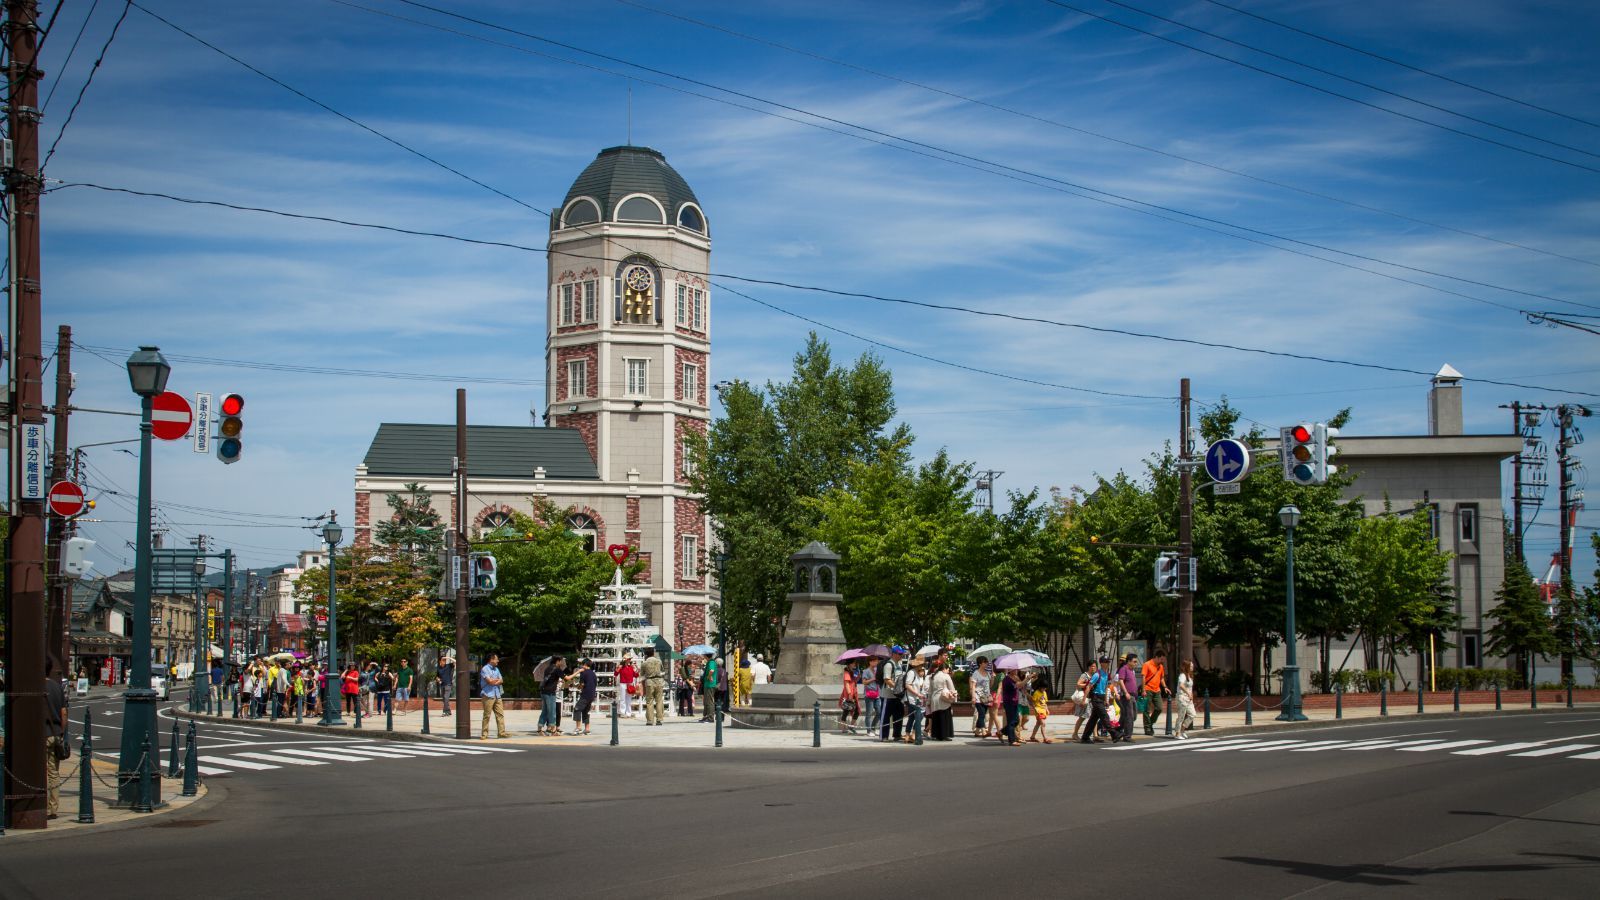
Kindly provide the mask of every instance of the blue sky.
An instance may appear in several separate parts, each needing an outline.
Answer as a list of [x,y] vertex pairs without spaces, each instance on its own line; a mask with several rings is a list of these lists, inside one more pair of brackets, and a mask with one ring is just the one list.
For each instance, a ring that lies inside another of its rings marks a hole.
[[[985,161],[957,165],[939,151],[868,141],[739,107],[807,116],[387,0],[360,3],[534,52],[470,40],[327,0],[140,3],[318,100],[539,209],[559,204],[572,180],[600,148],[629,141],[660,149],[686,178],[707,210],[718,272],[1433,372],[1447,362],[1470,377],[1525,383],[1550,390],[1469,383],[1465,388],[1469,431],[1506,431],[1509,400],[1553,403],[1600,391],[1596,337],[1571,330],[1529,326],[1516,310],[1594,313],[1599,305],[1600,130],[1291,33],[1206,1],[1137,0],[1135,6],[1542,140],[1475,123],[1179,29],[1100,0],[1073,5],[1381,106],[1577,164],[1547,160],[1405,119],[1140,35],[1046,2],[646,3],[723,29],[708,28],[615,0],[569,3],[440,0],[438,6],[623,60]],[[133,408],[121,368],[129,348],[155,343],[172,355],[466,377],[472,422],[528,425],[530,406],[542,406],[545,259],[538,255],[74,188],[49,194],[44,204],[46,329],[67,322],[103,359],[79,350],[79,406]],[[1252,419],[1274,425],[1356,409],[1350,434],[1424,433],[1426,378],[780,289],[725,283],[781,308],[899,349],[876,349],[891,368],[919,454],[947,446],[959,458],[1002,471],[1001,489],[1087,485],[1095,474],[1131,468],[1175,433],[1179,377],[1204,401],[1227,395]],[[59,179],[543,246],[547,219],[381,141],[134,9],[129,13],[45,174]],[[176,539],[215,534],[251,565],[285,562],[308,538],[294,520],[333,508],[351,522],[353,475],[378,422],[450,422],[456,384],[176,362],[171,387],[247,396],[247,450],[230,468],[179,445],[158,446],[156,499]],[[1600,9],[1586,2],[1236,2],[1244,9],[1589,122],[1600,122],[1594,42]],[[761,381],[785,374],[809,324],[716,289],[713,378]],[[102,2],[64,70],[68,47],[90,5],[67,3],[40,64],[60,88],[45,112],[48,147],[123,5]],[[102,494],[96,560],[103,570],[130,556],[131,496]],[[1255,243],[1068,194],[1067,183],[1213,221]],[[134,460],[114,447],[90,448],[91,486],[125,493],[136,484]],[[130,419],[86,414],[74,418],[74,444],[132,435]],[[1528,545],[1537,570],[1555,546],[1555,528],[1534,527]],[[875,346],[823,329],[841,358]],[[1283,251],[1335,258],[1415,284]],[[993,377],[898,351],[1016,377]]]

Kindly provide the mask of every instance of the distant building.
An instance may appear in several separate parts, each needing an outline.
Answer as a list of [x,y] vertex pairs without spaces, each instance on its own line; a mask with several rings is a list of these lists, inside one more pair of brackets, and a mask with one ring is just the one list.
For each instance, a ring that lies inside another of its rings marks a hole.
[[[690,185],[653,149],[629,146],[604,149],[580,174],[551,218],[547,274],[543,421],[550,427],[470,426],[466,437],[470,495],[461,501],[474,535],[504,525],[515,511],[531,512],[530,497],[540,496],[572,511],[563,524],[597,550],[620,544],[636,549],[651,587],[650,620],[675,647],[700,642],[707,636],[709,521],[686,484],[685,442],[691,434],[704,434],[709,421],[710,355],[709,227]],[[355,473],[355,543],[370,544],[375,523],[394,515],[385,498],[413,481],[422,484],[442,517],[454,521],[454,425],[384,423]],[[441,395],[438,406],[447,416],[451,401]]]

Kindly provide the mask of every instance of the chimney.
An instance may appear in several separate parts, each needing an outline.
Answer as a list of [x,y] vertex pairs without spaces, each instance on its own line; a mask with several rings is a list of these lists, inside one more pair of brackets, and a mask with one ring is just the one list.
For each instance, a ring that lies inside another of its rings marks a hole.
[[1453,436],[1463,434],[1463,425],[1461,373],[1446,363],[1431,380],[1432,386],[1428,397],[1429,431],[1430,436]]

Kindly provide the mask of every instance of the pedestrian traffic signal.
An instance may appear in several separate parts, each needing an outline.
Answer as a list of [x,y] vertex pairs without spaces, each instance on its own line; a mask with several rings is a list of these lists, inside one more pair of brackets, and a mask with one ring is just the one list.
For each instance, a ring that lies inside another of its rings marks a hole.
[[1316,483],[1324,483],[1337,472],[1337,467],[1329,464],[1329,460],[1337,453],[1337,448],[1331,444],[1331,439],[1339,434],[1339,430],[1321,423],[1314,425],[1315,460],[1316,458],[1315,475]]
[[1283,473],[1285,480],[1302,485],[1317,484],[1316,431],[1310,423],[1301,424],[1280,428],[1280,448]]
[[473,552],[469,554],[470,571],[471,579],[470,583],[473,591],[479,593],[491,593],[497,586],[497,565],[494,556],[488,553]]
[[1154,571],[1154,583],[1158,592],[1162,594],[1176,594],[1179,590],[1179,558],[1176,552],[1163,552],[1156,559]]
[[88,552],[95,546],[96,542],[90,539],[81,537],[71,537],[62,542],[61,553],[61,569],[64,574],[70,577],[80,577],[86,574],[93,566],[93,562],[87,559]]
[[227,464],[237,462],[242,454],[242,441],[240,436],[243,428],[242,413],[245,403],[241,394],[227,394],[220,406],[222,417],[219,424],[219,438],[216,454],[218,459]]

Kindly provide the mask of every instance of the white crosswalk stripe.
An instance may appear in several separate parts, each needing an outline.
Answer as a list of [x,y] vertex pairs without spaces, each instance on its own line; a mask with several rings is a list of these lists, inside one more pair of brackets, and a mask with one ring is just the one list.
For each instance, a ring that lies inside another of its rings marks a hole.
[[201,762],[221,766],[227,766],[251,770],[269,770],[281,768],[277,765],[238,759],[234,757],[223,757],[213,754],[205,754],[198,757]]
[[387,743],[353,742],[315,743],[308,747],[246,743],[214,747],[199,756],[198,772],[204,776],[234,775],[293,767],[325,766],[333,763],[366,762],[385,760],[459,759],[469,756],[487,756],[493,753],[523,753],[524,749],[507,747],[459,747],[442,745],[408,746]]
[[1574,739],[1600,737],[1600,734],[1583,734],[1542,740],[1499,743],[1489,739],[1407,736],[1355,740],[1347,739],[1310,740],[1302,738],[1283,738],[1268,740],[1260,738],[1237,738],[1213,739],[1192,744],[1175,742],[1136,748],[1146,752],[1225,753],[1235,751],[1251,753],[1294,752],[1318,752],[1338,750],[1365,751],[1391,750],[1414,753],[1440,752],[1458,756],[1547,758],[1554,757],[1583,760],[1600,760],[1600,751],[1577,753],[1599,747],[1597,743],[1577,743]]
[[[1583,743],[1575,743],[1512,754],[1519,757],[1540,757],[1553,755],[1591,748],[1596,746],[1595,744]],[[1583,754],[1572,758],[1581,759],[1590,759],[1595,758],[1595,754]]]
[[1403,746],[1395,749],[1407,752],[1428,752],[1440,750],[1445,750],[1491,743],[1490,741],[1481,739],[1463,740],[1433,744],[1426,746]]
[[336,752],[327,749],[315,750],[292,748],[285,748],[277,752],[285,754],[291,754],[325,760],[359,762],[370,761],[370,757],[360,756]]
[[243,757],[255,760],[282,764],[306,766],[315,766],[326,765],[327,763],[319,761],[280,754],[257,752],[245,752],[236,754],[236,757]]

